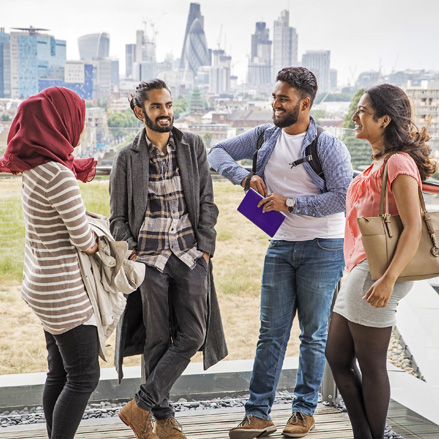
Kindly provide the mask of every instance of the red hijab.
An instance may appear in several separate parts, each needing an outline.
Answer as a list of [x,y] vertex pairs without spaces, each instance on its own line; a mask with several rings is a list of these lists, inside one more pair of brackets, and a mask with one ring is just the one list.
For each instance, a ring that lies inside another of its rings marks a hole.
[[78,145],[85,121],[85,102],[74,92],[64,87],[50,87],[22,102],[11,125],[8,137],[8,145],[4,155],[0,160],[0,171],[16,174],[36,167],[50,161],[55,161],[63,164],[73,172],[77,179],[86,182],[90,181],[94,178],[96,171],[96,162],[93,158],[81,159],[74,159],[73,155],[74,147]]

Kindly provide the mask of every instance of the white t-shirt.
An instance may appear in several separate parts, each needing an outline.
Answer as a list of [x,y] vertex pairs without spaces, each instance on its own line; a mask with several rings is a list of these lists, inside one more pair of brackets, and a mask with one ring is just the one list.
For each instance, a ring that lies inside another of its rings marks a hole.
[[[306,132],[296,135],[289,135],[282,130],[264,172],[268,194],[276,193],[289,198],[317,195],[321,193],[319,188],[312,182],[303,164],[291,168],[291,163],[299,158]],[[273,239],[291,241],[304,241],[319,238],[340,238],[344,237],[345,219],[344,211],[336,214],[319,217],[293,214],[289,213],[279,229]]]

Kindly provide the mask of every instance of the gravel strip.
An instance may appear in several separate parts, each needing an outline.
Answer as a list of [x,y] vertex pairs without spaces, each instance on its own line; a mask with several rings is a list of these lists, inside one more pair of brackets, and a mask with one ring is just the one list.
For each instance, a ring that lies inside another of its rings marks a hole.
[[[249,395],[237,398],[218,398],[206,401],[188,401],[182,398],[172,405],[177,413],[190,412],[184,415],[195,414],[202,414],[201,411],[210,411],[241,408],[243,409]],[[43,411],[41,406],[29,408],[26,407],[21,410],[17,410],[0,412],[0,423],[1,427],[12,427],[22,425],[37,424],[45,422]],[[121,401],[113,402],[103,401],[99,403],[92,403],[88,405],[83,416],[84,421],[99,418],[112,418],[117,416],[120,409],[125,405],[127,401]],[[287,391],[280,391],[275,399],[274,404],[277,408],[290,407],[293,399],[293,394]],[[386,439],[405,439],[391,430],[387,428],[384,437]],[[347,412],[343,403],[333,405],[340,411]]]
[[388,361],[397,367],[414,376],[419,379],[423,380],[423,377],[416,363],[414,358],[411,354],[409,348],[404,341],[398,332],[396,328],[394,328],[392,333],[391,340],[389,345],[388,354]]

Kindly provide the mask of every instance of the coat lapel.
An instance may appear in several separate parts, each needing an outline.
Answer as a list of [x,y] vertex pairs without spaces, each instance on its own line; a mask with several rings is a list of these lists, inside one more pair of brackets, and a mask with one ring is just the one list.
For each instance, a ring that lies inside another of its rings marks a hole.
[[176,154],[180,172],[181,182],[185,200],[191,221],[194,227],[196,227],[196,221],[195,205],[196,201],[195,194],[194,178],[196,174],[196,171],[193,167],[193,162],[190,157],[192,151],[188,144],[183,140],[181,136],[177,136],[174,131],[174,137],[176,145]]
[[[145,137],[147,131],[143,129],[137,141],[131,148],[138,153],[131,156],[132,161],[131,165],[132,169],[131,177],[131,181],[133,197],[133,202],[135,206],[142,206],[142,209],[138,208],[134,209],[138,213],[135,219],[136,227],[138,230],[143,222],[145,212],[147,207],[148,197],[149,173],[149,155]],[[136,229],[136,233],[140,232]]]

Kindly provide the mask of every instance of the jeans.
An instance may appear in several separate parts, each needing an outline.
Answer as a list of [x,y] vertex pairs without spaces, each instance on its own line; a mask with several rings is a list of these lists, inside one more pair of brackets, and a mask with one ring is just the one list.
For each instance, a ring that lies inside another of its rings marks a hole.
[[172,254],[166,265],[163,273],[150,266],[146,266],[145,280],[140,287],[146,336],[144,351],[144,358],[146,382],[140,386],[140,390],[135,397],[137,405],[144,410],[152,411],[158,421],[175,415],[169,404],[169,393],[174,383],[181,375],[188,365],[192,356],[197,352],[204,343],[207,325],[207,274],[208,266],[203,257],[198,258],[195,268],[191,269]]
[[271,241],[266,254],[262,278],[261,297],[260,332],[250,385],[250,397],[245,407],[247,415],[253,415],[263,419],[270,419],[270,413],[279,380],[294,317],[297,310],[301,332],[299,365],[294,393],[295,397],[292,406],[293,410],[309,415],[314,413],[318,400],[318,393],[321,383],[325,366],[325,348],[327,337],[327,324],[334,291],[344,269],[343,246],[343,239],[316,239],[308,241]]
[[53,335],[45,331],[46,344],[48,352],[48,372],[43,393],[43,406],[49,439],[73,439],[80,422],[90,396],[97,386],[100,375],[100,370],[98,358],[99,345],[98,340],[97,327],[90,325],[81,325],[60,335]]

